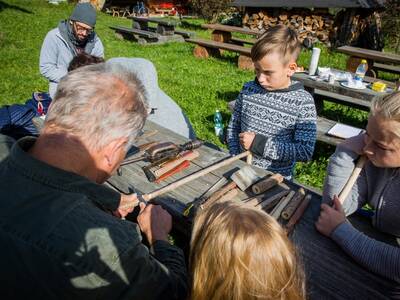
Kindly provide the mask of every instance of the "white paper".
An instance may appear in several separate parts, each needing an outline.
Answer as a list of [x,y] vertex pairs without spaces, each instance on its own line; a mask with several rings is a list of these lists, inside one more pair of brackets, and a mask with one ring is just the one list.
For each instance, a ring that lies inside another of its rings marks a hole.
[[355,136],[359,135],[362,131],[362,129],[355,127],[339,123],[336,123],[327,133],[327,134],[333,136],[345,139]]

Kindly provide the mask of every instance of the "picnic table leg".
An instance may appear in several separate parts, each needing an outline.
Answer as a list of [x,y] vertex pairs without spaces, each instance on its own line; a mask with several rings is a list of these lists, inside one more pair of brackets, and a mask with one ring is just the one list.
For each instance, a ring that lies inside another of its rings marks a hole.
[[134,29],[138,29],[148,31],[148,22],[144,22],[133,20],[132,28]]
[[198,45],[197,44],[193,51],[193,55],[196,57],[201,58],[208,58],[211,56],[217,57],[221,55],[220,54],[219,49],[209,48]]
[[161,35],[169,35],[167,36],[174,35],[175,30],[174,26],[168,26],[160,24],[159,25],[158,23],[156,32]]
[[253,70],[254,70],[254,65],[252,60],[251,57],[243,55],[240,55],[238,58],[238,66],[240,69]]
[[227,43],[231,42],[231,38],[232,36],[230,32],[221,31],[217,30],[214,30],[212,33],[212,40],[219,42],[226,43]]

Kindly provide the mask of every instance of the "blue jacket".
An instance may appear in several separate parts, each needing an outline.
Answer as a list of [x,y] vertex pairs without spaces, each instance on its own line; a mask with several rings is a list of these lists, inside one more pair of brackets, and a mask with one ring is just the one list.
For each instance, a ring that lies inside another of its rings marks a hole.
[[29,135],[39,135],[39,132],[32,122],[32,118],[43,116],[47,113],[48,108],[52,100],[47,93],[36,92],[32,94],[32,99],[30,99],[24,104],[16,104],[4,106],[0,108],[0,133],[10,136],[16,139]]

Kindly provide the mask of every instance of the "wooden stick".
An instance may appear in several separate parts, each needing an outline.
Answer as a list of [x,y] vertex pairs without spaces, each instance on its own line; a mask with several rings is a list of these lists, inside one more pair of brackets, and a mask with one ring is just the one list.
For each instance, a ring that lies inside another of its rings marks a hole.
[[251,154],[250,152],[246,159],[246,163],[250,165],[252,164],[253,156],[252,152]]
[[155,183],[159,183],[164,180],[173,175],[189,167],[190,166],[190,162],[189,160],[185,160],[173,168],[163,174],[155,180]]
[[233,199],[238,193],[239,189],[237,188],[235,188],[231,190],[225,194],[216,201],[220,202],[229,201]]
[[280,216],[282,211],[293,197],[295,194],[295,192],[294,191],[290,191],[288,195],[277,204],[270,214],[271,216],[277,220]]
[[260,204],[260,206],[264,211],[268,211],[274,208],[279,202],[282,198],[283,197],[284,197],[291,191],[287,190],[284,190],[274,196],[267,199]]
[[289,220],[285,227],[288,235],[293,231],[294,227],[301,218],[303,215],[308,206],[310,201],[311,201],[312,197],[309,193],[303,200],[298,207],[295,212]]
[[348,180],[340,193],[338,197],[341,204],[342,204],[349,194],[359,175],[364,165],[367,160],[367,156],[361,156],[358,160],[353,171],[352,172]]
[[154,191],[148,194],[144,194],[143,197],[146,201],[148,201],[160,195],[175,189],[202,176],[220,168],[227,165],[231,164],[231,163],[247,156],[251,152],[247,151],[237,155],[210,166],[204,169],[187,176],[168,185],[164,187]]
[[232,181],[214,193],[207,199],[206,199],[202,205],[199,206],[202,208],[204,208],[214,203],[215,202],[227,193],[232,190],[236,188],[236,183]]
[[297,192],[295,194],[292,199],[283,210],[281,214],[281,217],[285,220],[289,220],[296,210],[304,198],[305,196],[305,191],[303,188],[299,188]]
[[284,177],[280,174],[274,174],[269,177],[253,185],[252,188],[253,193],[258,194],[260,194],[268,190],[274,186],[282,182],[283,182]]

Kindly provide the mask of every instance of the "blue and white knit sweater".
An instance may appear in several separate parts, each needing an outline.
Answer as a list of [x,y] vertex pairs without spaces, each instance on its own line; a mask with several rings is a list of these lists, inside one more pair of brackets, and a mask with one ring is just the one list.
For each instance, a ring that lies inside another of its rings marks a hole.
[[300,82],[292,81],[291,85],[285,89],[269,91],[264,88],[255,80],[245,84],[236,101],[234,110],[228,127],[227,138],[230,153],[235,155],[243,151],[239,141],[239,133],[248,131],[257,133],[250,150],[254,153],[253,164],[273,172],[281,174],[287,178],[291,177],[296,161],[306,161],[311,159],[314,149],[316,137],[316,111],[313,97],[305,90]]

